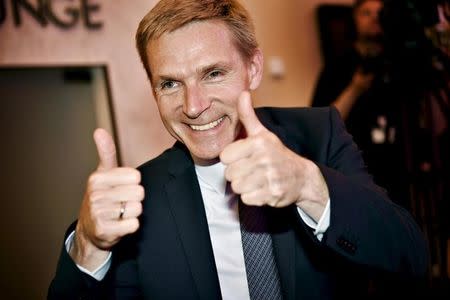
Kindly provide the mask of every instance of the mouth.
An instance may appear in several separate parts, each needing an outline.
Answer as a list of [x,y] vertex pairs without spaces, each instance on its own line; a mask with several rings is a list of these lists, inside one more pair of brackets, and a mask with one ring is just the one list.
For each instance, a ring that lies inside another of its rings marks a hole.
[[189,125],[193,130],[198,131],[204,131],[209,130],[216,127],[223,121],[225,117],[222,117],[212,122],[202,125]]

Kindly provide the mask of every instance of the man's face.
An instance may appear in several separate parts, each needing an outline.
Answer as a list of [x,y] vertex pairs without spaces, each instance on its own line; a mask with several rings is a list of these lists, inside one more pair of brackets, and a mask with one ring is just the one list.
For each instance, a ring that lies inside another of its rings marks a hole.
[[382,0],[368,0],[363,3],[355,10],[354,14],[356,29],[359,37],[365,39],[378,38],[382,33],[382,29],[379,20],[379,15],[383,6]]
[[254,57],[249,61],[244,60],[233,43],[231,33],[224,23],[220,21],[201,21],[188,24],[172,32],[163,34],[159,39],[150,42],[147,51],[149,65],[152,75],[151,81],[158,107],[163,123],[172,136],[186,145],[196,163],[201,164],[208,164],[217,161],[219,155],[226,145],[234,141],[240,132],[241,126],[237,112],[237,101],[242,91],[254,89],[258,86],[261,78],[262,57],[258,49]]

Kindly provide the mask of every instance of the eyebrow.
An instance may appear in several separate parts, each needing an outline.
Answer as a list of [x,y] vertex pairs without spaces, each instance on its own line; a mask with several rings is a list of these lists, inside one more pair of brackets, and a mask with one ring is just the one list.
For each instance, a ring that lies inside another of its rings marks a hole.
[[[212,70],[219,69],[227,71],[231,69],[230,63],[224,62],[218,62],[210,64],[209,64],[196,69],[196,74],[205,74],[212,71]],[[166,74],[160,75],[156,75],[156,79],[155,77],[153,81],[158,82],[170,80],[178,80],[183,77],[183,75],[179,73],[175,73],[172,75]]]
[[231,69],[231,67],[229,63],[223,62],[217,62],[219,63],[214,63],[203,67],[198,70],[197,72],[201,74],[204,74],[216,69],[219,69],[227,71]]

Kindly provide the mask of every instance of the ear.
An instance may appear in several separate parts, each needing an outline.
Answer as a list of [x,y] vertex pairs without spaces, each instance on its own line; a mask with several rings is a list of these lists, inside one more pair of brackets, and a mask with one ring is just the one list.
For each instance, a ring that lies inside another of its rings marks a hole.
[[263,56],[262,51],[258,48],[257,48],[250,61],[248,66],[249,78],[249,89],[251,90],[255,90],[259,86],[262,79],[263,71]]

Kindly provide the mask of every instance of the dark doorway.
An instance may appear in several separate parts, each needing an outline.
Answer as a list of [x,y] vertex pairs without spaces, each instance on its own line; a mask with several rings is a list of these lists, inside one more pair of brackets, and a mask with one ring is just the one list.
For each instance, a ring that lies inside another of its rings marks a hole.
[[107,119],[111,121],[111,117],[105,67],[88,67],[62,68],[16,68],[0,69],[0,129],[1,145],[0,149],[2,193],[2,216],[0,220],[3,234],[1,247],[2,295],[6,299],[46,299],[47,288],[54,273],[63,241],[63,233],[70,222],[76,218],[83,194],[86,177],[97,165],[97,156],[92,136],[93,130]]

